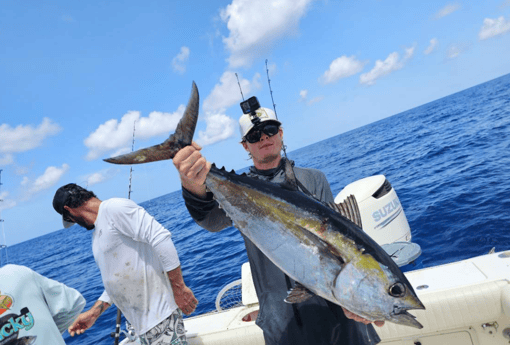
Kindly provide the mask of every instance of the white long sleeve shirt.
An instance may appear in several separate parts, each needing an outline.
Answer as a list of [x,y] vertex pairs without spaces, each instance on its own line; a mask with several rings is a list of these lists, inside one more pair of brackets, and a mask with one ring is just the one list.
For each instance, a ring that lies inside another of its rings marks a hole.
[[99,299],[106,302],[117,306],[139,334],[144,334],[169,316],[177,307],[173,296],[173,292],[166,272],[176,269],[180,264],[177,252],[172,241],[170,232],[166,229],[141,207],[131,200],[118,198],[112,198],[101,203],[99,209],[92,238],[92,247],[95,260],[100,270],[105,291]]
[[85,306],[86,302],[82,295],[76,290],[54,280],[45,277],[26,267],[9,264],[0,268],[0,344],[22,343],[38,345],[51,344],[58,344],[65,345],[62,335],[78,316]]

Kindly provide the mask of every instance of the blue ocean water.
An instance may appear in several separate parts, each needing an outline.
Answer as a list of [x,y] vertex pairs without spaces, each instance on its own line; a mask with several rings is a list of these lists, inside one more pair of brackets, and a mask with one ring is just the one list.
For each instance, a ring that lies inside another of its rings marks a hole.
[[[325,172],[335,195],[346,185],[361,178],[383,173],[396,190],[412,230],[413,240],[421,246],[422,254],[415,268],[429,267],[485,254],[494,246],[499,251],[510,247],[510,158],[510,74],[379,121],[289,153],[289,157],[300,166],[317,168]],[[200,228],[191,220],[183,203],[180,190],[140,204],[173,233],[173,239],[179,253],[185,280],[200,301],[195,315],[214,310],[215,295],[228,283],[241,277],[240,267],[247,259],[242,238],[236,229],[230,228],[217,233],[210,233]],[[46,276],[78,289],[87,299],[86,309],[93,305],[103,290],[100,276],[91,252],[91,233],[74,225],[71,229],[57,231],[8,248],[9,262],[27,266]],[[113,344],[110,332],[114,331],[116,308],[112,307],[101,316],[93,327],[82,335],[71,338],[66,331],[65,338],[68,344]]]

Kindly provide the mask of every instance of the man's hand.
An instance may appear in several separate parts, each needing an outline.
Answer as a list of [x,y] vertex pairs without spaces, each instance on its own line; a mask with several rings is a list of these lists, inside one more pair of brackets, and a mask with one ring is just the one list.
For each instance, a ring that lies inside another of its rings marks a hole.
[[183,312],[184,314],[188,315],[192,314],[195,310],[197,305],[198,305],[198,301],[195,297],[191,289],[186,286],[182,287],[182,288],[174,290],[174,295],[175,301],[178,306]]
[[75,334],[79,335],[83,333],[94,324],[97,319],[90,311],[88,311],[83,313],[78,316],[78,317],[68,329],[69,334],[70,334],[72,338]]
[[98,300],[91,309],[79,315],[73,323],[68,329],[69,334],[73,337],[76,333],[78,335],[83,333],[94,324],[97,319],[104,311],[110,307],[109,303],[99,300]]
[[193,142],[191,146],[187,146],[179,151],[173,159],[174,166],[176,167],[179,172],[182,186],[189,191],[199,197],[205,198],[206,194],[205,181],[207,174],[212,166],[200,153],[201,148],[197,143]]
[[346,317],[350,319],[352,319],[358,322],[360,322],[366,325],[371,324],[369,323],[374,323],[376,326],[381,327],[383,326],[385,322],[383,321],[371,321],[363,318],[357,315],[342,307],[343,310]]
[[181,267],[179,265],[176,269],[167,272],[168,277],[170,281],[175,301],[178,307],[182,310],[184,314],[189,315],[195,311],[198,302],[190,288],[188,288],[184,282],[182,275]]

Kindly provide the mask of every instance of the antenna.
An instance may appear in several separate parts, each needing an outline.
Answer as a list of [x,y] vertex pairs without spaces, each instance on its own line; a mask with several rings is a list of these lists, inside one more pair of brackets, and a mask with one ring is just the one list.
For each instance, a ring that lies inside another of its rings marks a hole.
[[[0,209],[0,223],[2,224],[3,244],[0,244],[0,266],[2,266],[1,263],[2,253],[2,249],[5,249],[6,263],[8,263],[7,245],[6,242],[4,227],[4,221],[5,220],[1,219],[1,207]],[[2,184],[1,179],[1,174],[3,170],[4,169],[0,169],[0,193]],[[2,198],[1,200],[0,198],[0,202],[3,202]],[[1,196],[1,192],[0,194]]]
[[242,97],[242,98],[244,102],[244,97],[241,86],[239,80],[238,75],[239,74],[235,73],[238,83],[239,87]]

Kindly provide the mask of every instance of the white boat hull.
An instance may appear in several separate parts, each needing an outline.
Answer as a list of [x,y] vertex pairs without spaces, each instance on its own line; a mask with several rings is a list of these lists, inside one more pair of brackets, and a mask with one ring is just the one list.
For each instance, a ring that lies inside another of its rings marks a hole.
[[[427,310],[411,311],[424,327],[420,330],[387,322],[383,327],[374,327],[382,340],[380,344],[393,345],[508,345],[510,341],[510,251],[476,257],[466,260],[405,273]],[[243,264],[243,302],[245,306],[238,307],[219,312],[215,312],[184,319],[189,345],[237,345],[241,344],[258,345],[264,344],[262,332],[254,321],[242,321],[246,316],[258,310],[258,306],[248,265]],[[133,344],[127,341],[122,344]]]

